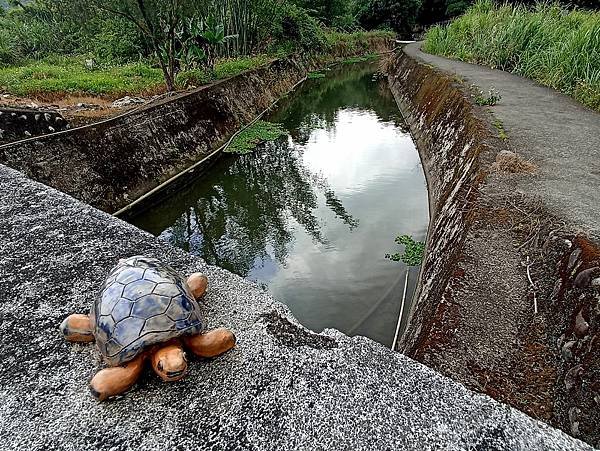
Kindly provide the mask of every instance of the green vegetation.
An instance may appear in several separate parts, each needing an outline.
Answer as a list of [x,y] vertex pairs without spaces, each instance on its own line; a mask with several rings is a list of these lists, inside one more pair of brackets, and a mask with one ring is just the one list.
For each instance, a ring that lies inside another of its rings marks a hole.
[[26,2],[12,1],[9,9],[0,6],[0,91],[18,95],[32,95],[50,98],[68,94],[83,94],[117,96],[124,94],[148,94],[166,90],[184,89],[233,76],[294,52],[302,52],[317,55],[337,55],[350,52],[365,53],[370,49],[369,41],[374,38],[393,37],[393,33],[379,30],[368,32],[357,29],[359,23],[354,12],[358,6],[344,0],[311,1],[291,0],[132,0],[31,0]]
[[480,89],[475,97],[475,101],[478,105],[483,106],[494,106],[500,101],[502,97],[494,87],[491,87],[487,95],[483,93]]
[[402,261],[408,266],[416,266],[420,265],[423,259],[425,248],[425,242],[415,241],[411,235],[401,235],[396,237],[395,243],[405,246],[404,253],[386,254],[385,257],[393,261]]
[[287,133],[285,129],[279,124],[259,120],[247,128],[243,129],[232,141],[230,145],[226,148],[225,152],[231,153],[242,154],[248,153],[252,151],[260,144],[265,142],[272,141]]
[[351,57],[347,59],[342,62],[344,64],[352,64],[364,62],[373,60],[378,58],[378,56],[379,55],[370,53],[366,55],[360,56]]
[[502,140],[504,141],[508,139],[508,136],[504,128],[502,121],[498,119],[494,119],[493,125],[498,131],[498,137]]
[[325,78],[326,76],[324,72],[318,71],[314,71],[316,72],[312,72],[308,73],[307,78],[308,79],[316,79]]
[[600,12],[575,10],[567,11],[555,5],[537,4],[532,10],[522,6],[495,6],[491,0],[479,0],[467,13],[447,26],[434,27],[427,34],[424,49],[428,52],[509,71],[535,80],[571,96],[589,107],[600,111]]

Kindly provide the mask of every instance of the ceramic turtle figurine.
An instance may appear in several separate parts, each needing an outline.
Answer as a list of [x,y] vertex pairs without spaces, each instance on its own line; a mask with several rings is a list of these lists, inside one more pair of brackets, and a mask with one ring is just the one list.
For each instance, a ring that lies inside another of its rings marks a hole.
[[165,381],[175,381],[181,379],[187,371],[187,361],[183,346],[201,357],[215,357],[232,348],[236,341],[233,333],[226,329],[217,329],[203,334],[198,300],[206,291],[208,279],[200,273],[194,273],[185,280],[174,270],[156,259],[140,256],[121,260],[109,273],[98,296],[94,301],[89,315],[72,314],[62,322],[59,328],[68,342],[90,342],[95,340],[104,360],[108,367],[99,371],[90,381],[90,390],[97,399],[103,400],[126,391],[136,382],[142,371],[146,360],[150,360],[153,370]]

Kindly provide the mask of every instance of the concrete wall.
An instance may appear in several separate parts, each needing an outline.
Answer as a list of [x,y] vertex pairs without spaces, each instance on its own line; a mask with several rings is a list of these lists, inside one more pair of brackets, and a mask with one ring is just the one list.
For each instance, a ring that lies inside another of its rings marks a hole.
[[[492,165],[500,151],[506,150],[511,142],[499,139],[489,112],[474,104],[469,88],[460,78],[437,69],[420,59],[418,50],[413,47],[390,58],[387,65],[390,86],[417,142],[428,181],[431,215],[426,254],[408,328],[400,344],[405,353],[476,390],[489,394],[596,446],[600,444],[600,337],[600,247],[594,235],[584,233],[575,219],[550,208],[546,193],[530,189],[530,182],[547,176],[550,181],[557,174],[539,169],[536,174],[507,174],[495,171]],[[527,269],[527,261],[536,263]]]
[[[285,94],[313,68],[323,63],[322,59],[318,59],[299,56],[275,61],[268,65],[187,93],[168,98],[133,112],[98,123],[64,132],[12,144],[0,148],[0,162],[21,171],[36,180],[56,188],[105,211],[114,212],[210,153],[242,124],[247,123],[281,96]],[[331,57],[344,57],[368,51],[384,51],[390,48],[391,42],[383,38],[373,38],[365,48],[337,47]]]

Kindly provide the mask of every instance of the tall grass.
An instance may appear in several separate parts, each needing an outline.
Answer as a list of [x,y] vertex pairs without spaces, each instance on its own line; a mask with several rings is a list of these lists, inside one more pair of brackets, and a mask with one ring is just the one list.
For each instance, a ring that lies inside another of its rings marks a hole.
[[541,3],[532,8],[507,5],[497,6],[490,0],[478,0],[465,14],[448,25],[433,27],[426,35],[424,50],[430,53],[441,55],[508,71],[530,78],[572,96],[587,106],[600,111],[600,12],[582,11],[567,11],[556,5]]

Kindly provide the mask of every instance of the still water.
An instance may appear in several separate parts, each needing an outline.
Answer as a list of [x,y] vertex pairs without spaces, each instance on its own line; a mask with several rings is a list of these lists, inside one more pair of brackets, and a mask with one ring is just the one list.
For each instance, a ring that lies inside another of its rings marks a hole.
[[[181,192],[134,219],[133,223],[172,244],[202,257],[207,261],[259,283],[277,299],[287,304],[302,324],[316,331],[333,327],[352,335],[365,335],[388,346],[392,341],[402,298],[405,265],[385,259],[385,254],[400,251],[393,238],[405,233],[421,241],[425,237],[428,220],[428,204],[425,181],[418,154],[385,81],[379,81],[374,74],[377,68],[372,62],[340,66],[328,72],[326,78],[309,80],[282,102],[267,120],[282,124],[289,134],[277,141],[259,147],[254,153],[240,156],[227,155],[218,161],[209,173]],[[415,281],[419,269],[413,268],[410,278]],[[408,299],[415,284],[410,282]]]

